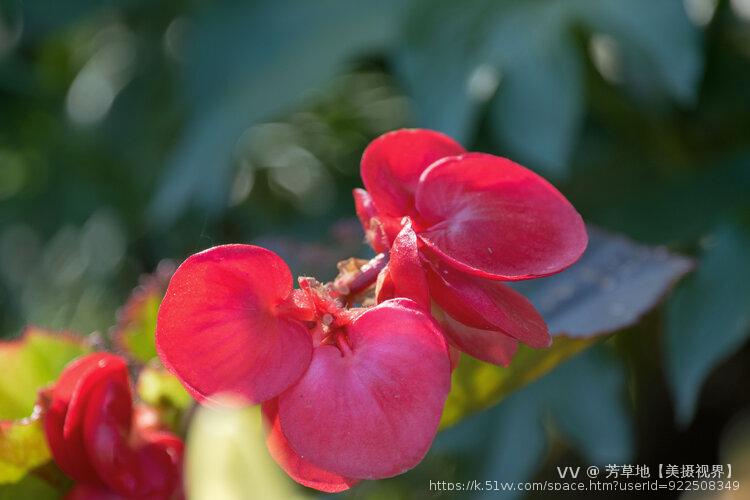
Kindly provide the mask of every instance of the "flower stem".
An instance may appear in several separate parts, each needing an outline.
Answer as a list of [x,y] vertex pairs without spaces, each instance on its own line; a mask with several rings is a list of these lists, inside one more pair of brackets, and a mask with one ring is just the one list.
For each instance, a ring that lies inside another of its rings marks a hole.
[[380,272],[387,264],[389,260],[388,252],[377,255],[361,267],[358,272],[336,280],[333,284],[334,289],[338,291],[343,298],[350,298],[355,296],[367,289],[375,283]]

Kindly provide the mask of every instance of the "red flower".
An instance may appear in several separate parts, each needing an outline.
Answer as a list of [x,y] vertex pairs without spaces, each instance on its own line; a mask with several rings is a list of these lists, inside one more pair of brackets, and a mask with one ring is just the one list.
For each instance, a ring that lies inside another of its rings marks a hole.
[[175,272],[159,311],[156,338],[160,358],[199,401],[211,401],[216,393],[236,393],[251,403],[261,403],[269,424],[268,447],[273,457],[290,476],[302,484],[328,492],[342,491],[358,480],[395,476],[415,466],[424,456],[434,438],[450,386],[450,363],[445,339],[432,318],[409,299],[389,300],[369,309],[346,309],[329,289],[308,278],[299,279],[301,288],[294,291],[291,272],[281,258],[269,250],[249,245],[225,245],[190,256]]
[[159,500],[182,498],[181,469],[183,444],[178,437],[149,425],[140,425],[141,411],[134,412],[130,381],[126,363],[121,357],[105,353],[96,353],[81,357],[69,364],[47,394],[48,406],[44,418],[45,433],[55,461],[62,470],[77,482],[67,499],[104,499],[121,500],[133,498]]
[[[199,401],[212,401],[217,393],[236,393],[250,403],[261,403],[268,426],[267,445],[272,456],[291,477],[305,485],[329,492],[344,491],[358,480],[395,476],[415,466],[424,456],[434,438],[450,385],[451,358],[442,333],[427,310],[442,322],[445,335],[460,349],[486,361],[508,364],[519,340],[536,347],[548,346],[550,339],[545,323],[528,300],[499,281],[535,278],[555,273],[574,263],[588,242],[582,219],[567,200],[542,178],[509,160],[478,153],[467,153],[456,143],[440,133],[422,130],[404,130],[384,135],[372,143],[363,154],[362,176],[368,191],[354,190],[357,214],[375,251],[384,252],[362,268],[354,262],[342,263],[340,278],[331,285],[322,285],[310,278],[301,278],[295,291],[288,267],[275,253],[250,245],[223,245],[189,257],[174,274],[158,314],[156,340],[160,358]],[[346,309],[371,287],[377,277],[376,306],[368,309]]]
[[438,132],[414,129],[388,133],[373,141],[363,153],[360,173],[367,190],[354,190],[355,205],[370,244],[378,252],[390,250],[390,262],[380,281],[379,300],[402,295],[425,305],[433,301],[447,314],[442,323],[448,338],[460,349],[484,361],[507,365],[519,340],[533,347],[547,347],[551,341],[544,321],[529,301],[520,294],[500,282],[536,278],[560,272],[578,259],[587,245],[587,235],[581,217],[563,195],[544,179],[510,160],[483,153],[466,153],[458,143]]

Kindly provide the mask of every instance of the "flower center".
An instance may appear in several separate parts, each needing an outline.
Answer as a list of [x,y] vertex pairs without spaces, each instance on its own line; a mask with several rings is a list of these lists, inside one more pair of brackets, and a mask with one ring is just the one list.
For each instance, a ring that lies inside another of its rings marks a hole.
[[345,327],[358,315],[359,310],[347,308],[342,299],[342,294],[336,291],[332,284],[323,284],[312,278],[302,276],[299,280],[300,287],[308,297],[314,310],[313,319],[307,324],[313,339],[313,346],[326,345],[332,345],[337,347],[344,356],[352,353]]

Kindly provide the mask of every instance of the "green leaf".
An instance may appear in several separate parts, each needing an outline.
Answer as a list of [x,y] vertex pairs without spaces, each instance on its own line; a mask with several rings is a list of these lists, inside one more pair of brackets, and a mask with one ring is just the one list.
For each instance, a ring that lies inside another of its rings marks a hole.
[[[475,478],[517,482],[530,480],[540,466],[549,446],[546,429],[551,427],[581,453],[591,465],[605,465],[609,463],[627,463],[633,456],[632,442],[634,430],[625,392],[625,371],[622,363],[604,348],[596,347],[566,362],[545,377],[512,396],[485,415],[479,416],[478,424],[481,428],[472,430],[491,445],[482,447],[478,442],[476,447],[487,451],[470,471]],[[508,493],[507,498],[517,498],[521,496]]]
[[174,151],[168,169],[151,207],[156,223],[169,224],[192,204],[214,214],[226,206],[234,146],[245,129],[288,109],[313,89],[325,83],[355,57],[383,49],[395,40],[405,2],[390,0],[374,3],[363,0],[344,2],[329,0],[310,2],[302,0],[267,0],[220,5],[213,12],[206,12],[187,42],[186,71],[187,92],[195,112]]
[[159,266],[155,274],[142,277],[142,283],[134,289],[129,298],[118,314],[118,322],[112,332],[112,338],[117,348],[132,359],[141,363],[145,363],[157,357],[155,342],[155,333],[158,310],[166,290],[169,280],[175,269],[174,264],[168,261],[163,261]]
[[626,174],[616,172],[613,164],[593,175],[593,171],[578,179],[580,186],[589,191],[580,199],[585,200],[586,206],[577,206],[585,213],[589,213],[602,224],[647,242],[675,242],[690,245],[736,213],[747,212],[747,194],[750,190],[750,156],[746,152],[722,161],[700,162],[695,171],[680,172],[680,175],[657,173],[658,167],[647,162],[637,167],[624,169]]
[[125,316],[126,318],[118,329],[116,335],[118,347],[134,359],[141,362],[146,362],[156,357],[155,336],[156,318],[163,294],[155,290],[150,290],[138,298],[137,307],[129,308]]
[[406,22],[405,43],[393,56],[395,69],[408,91],[413,97],[417,124],[441,131],[461,142],[470,143],[473,137],[476,123],[480,109],[494,94],[498,76],[497,71],[483,56],[483,45],[486,34],[486,13],[493,6],[485,0],[471,0],[459,3],[449,0],[430,0],[416,3]]
[[411,15],[403,46],[396,55],[396,70],[414,99],[419,125],[448,132],[464,142],[471,142],[484,104],[491,99],[497,86],[497,96],[490,105],[492,130],[500,147],[507,147],[514,156],[549,175],[559,178],[564,176],[575,147],[585,108],[583,81],[583,53],[575,43],[574,34],[583,30],[587,35],[607,34],[619,45],[628,65],[623,64],[625,82],[649,94],[667,94],[684,103],[693,103],[702,72],[701,35],[688,19],[680,0],[622,2],[618,0],[539,0],[534,2],[513,0],[471,0],[462,3],[426,1],[417,3]]
[[597,342],[597,337],[606,335],[636,323],[641,316],[655,306],[671,285],[691,268],[690,259],[667,253],[664,249],[643,246],[594,228],[589,228],[590,245],[579,262],[560,274],[515,285],[517,289],[526,295],[543,315],[553,336],[553,344],[550,348],[535,350],[522,345],[510,365],[504,368],[484,363],[464,355],[453,375],[453,384],[442,420],[443,428],[452,425],[467,415],[497,403],[510,393],[545,374],[560,363]]
[[728,225],[718,229],[708,239],[696,273],[688,278],[675,292],[668,304],[667,315],[666,353],[669,379],[676,401],[678,421],[688,424],[694,413],[700,389],[705,379],[714,367],[729,356],[744,343],[750,331],[750,260],[747,255],[750,244],[750,233],[747,228],[736,225]]
[[[691,104],[695,101],[703,69],[702,41],[700,32],[689,19],[681,0],[632,0],[625,2],[618,0],[578,0],[578,14],[581,20],[593,30],[610,35],[622,45],[628,55],[636,58],[637,63],[625,77],[637,84],[655,85],[682,103]],[[643,80],[644,75],[649,79]]]
[[[560,178],[564,176],[581,126],[584,111],[583,64],[569,25],[569,5],[557,2],[543,2],[534,4],[516,4],[499,15],[495,31],[488,41],[489,58],[499,62],[502,73],[502,80],[496,97],[491,106],[491,116],[499,143],[508,147],[512,156],[522,158],[534,167],[553,177]],[[524,45],[518,40],[527,40]]]
[[692,269],[693,263],[690,259],[667,251],[664,247],[655,247],[638,244],[626,238],[588,225],[589,243],[584,255],[575,265],[563,272],[550,277],[516,283],[512,285],[531,300],[545,319],[552,335],[564,334],[573,337],[591,337],[608,333],[633,325],[660,300],[671,286]]
[[179,433],[183,428],[187,411],[191,407],[193,400],[176,377],[163,368],[157,360],[153,360],[140,371],[136,387],[136,391],[141,401],[152,407],[157,412],[160,422],[169,427],[172,431]]
[[[475,473],[479,476],[500,480],[516,481],[531,478],[547,452],[547,442],[543,420],[539,418],[540,402],[534,391],[534,386],[522,391],[494,410],[488,419],[491,426],[488,430],[492,445],[488,447],[487,457],[478,465]],[[514,498],[523,496],[519,493],[509,492],[505,498]]]
[[560,363],[594,343],[596,339],[573,339],[562,336],[554,339],[553,345],[547,349],[532,349],[526,346],[520,346],[509,367],[501,367],[484,363],[468,356],[462,356],[458,367],[453,373],[452,386],[441,421],[442,428],[455,424],[467,415],[496,404],[512,392],[544,375]]
[[137,392],[142,401],[152,406],[158,407],[163,406],[170,406],[182,410],[186,409],[192,402],[192,399],[177,378],[160,366],[149,365],[143,368],[140,373],[137,384]]
[[[115,2],[102,2],[98,0],[68,0],[64,2],[45,1],[37,2],[15,2],[11,0],[11,3],[20,3],[22,7],[23,25],[23,39],[28,42],[35,42],[42,38],[52,36],[56,32],[85,19],[100,16],[109,8],[117,7],[119,9],[146,4],[143,0],[119,0]],[[5,7],[0,2],[0,11]]]
[[0,484],[17,482],[29,471],[47,462],[50,458],[50,452],[48,448],[41,420],[36,416],[15,422],[10,421],[0,422]]
[[286,499],[304,498],[298,492],[295,484],[275,463],[267,451],[259,406],[234,409],[199,407],[189,431],[186,449],[186,487],[190,498],[196,500],[211,500],[219,498],[227,500],[239,500],[251,498]]
[[0,500],[16,500],[23,499],[46,500],[57,500],[62,496],[55,487],[40,478],[33,475],[28,475],[17,483],[5,485],[0,483]]
[[37,399],[37,394],[40,389],[56,380],[65,365],[73,359],[90,351],[90,349],[82,337],[67,333],[56,333],[29,326],[20,339],[7,342],[0,342],[0,364],[3,368],[3,373],[13,375],[0,377],[0,420],[12,420],[25,418],[31,414]]
[[581,60],[570,36],[564,36],[553,45],[538,48],[537,52],[510,67],[504,75],[502,84],[491,110],[501,142],[506,144],[513,155],[519,156],[548,175],[559,178],[564,176],[577,139],[583,116],[584,104]]
[[39,391],[46,386],[56,380],[65,365],[73,359],[88,352],[89,348],[81,337],[66,333],[55,333],[29,326],[20,339],[0,343],[0,363],[6,376],[0,378],[0,483],[13,483],[19,481],[28,471],[49,461],[50,455],[36,405]]
[[622,463],[631,459],[635,451],[633,445],[635,432],[627,401],[625,369],[621,360],[603,346],[597,346],[565,363],[542,381],[538,390],[538,398],[546,407],[546,416],[553,419],[562,434],[593,464]]

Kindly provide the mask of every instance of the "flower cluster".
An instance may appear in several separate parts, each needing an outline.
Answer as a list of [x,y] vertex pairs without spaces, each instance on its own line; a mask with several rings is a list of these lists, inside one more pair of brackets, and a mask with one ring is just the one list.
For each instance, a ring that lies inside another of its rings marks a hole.
[[290,475],[303,484],[327,491],[345,490],[358,479],[372,479],[392,476],[410,469],[421,460],[433,440],[450,384],[450,364],[445,339],[433,319],[410,299],[392,299],[368,309],[347,309],[327,288],[309,279],[300,280],[301,289],[293,290],[291,271],[277,255],[260,247],[245,245],[219,246],[189,257],[175,272],[161,306],[157,324],[157,348],[163,361],[199,401],[209,401],[218,393],[238,393],[250,403],[261,403],[271,425],[268,443],[273,456]]
[[588,242],[582,219],[567,200],[545,180],[509,160],[482,153],[468,153],[450,138],[429,130],[401,130],[384,135],[372,143],[363,154],[361,173],[367,191],[355,190],[355,205],[370,245],[380,254],[364,266],[349,262],[335,282],[322,284],[311,278],[299,278],[297,290],[285,261],[271,251],[252,245],[221,245],[189,257],[174,273],[159,311],[156,335],[157,349],[162,362],[200,402],[211,403],[221,393],[237,394],[250,404],[261,403],[268,426],[267,445],[272,456],[289,475],[302,484],[328,492],[343,491],[359,480],[392,477],[419,464],[434,439],[450,387],[451,353],[454,347],[488,362],[508,363],[518,341],[544,348],[551,341],[544,322],[529,301],[501,281],[535,278],[558,272],[575,262]]
[[105,498],[115,500],[135,499],[172,500],[182,498],[182,463],[183,443],[178,437],[159,428],[150,409],[140,406],[134,406],[127,366],[124,358],[106,353],[96,353],[84,356],[70,363],[53,386],[43,394],[45,400],[44,429],[50,449],[57,465],[77,483],[66,498],[70,500],[89,500]]
[[390,262],[380,276],[379,299],[395,296],[408,297],[433,310],[449,340],[462,351],[489,363],[508,364],[520,340],[534,348],[547,347],[551,341],[544,321],[528,299],[501,282],[537,278],[560,272],[575,262],[585,250],[588,239],[583,221],[571,204],[549,183],[529,170],[507,159],[483,153],[468,153],[457,143],[445,135],[429,130],[399,130],[384,135],[372,142],[364,152],[361,165],[361,175],[367,191],[358,188],[354,193],[357,212],[370,244],[378,252],[390,252]]

